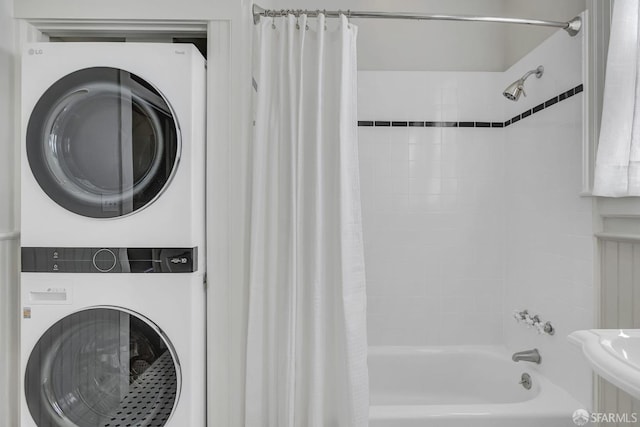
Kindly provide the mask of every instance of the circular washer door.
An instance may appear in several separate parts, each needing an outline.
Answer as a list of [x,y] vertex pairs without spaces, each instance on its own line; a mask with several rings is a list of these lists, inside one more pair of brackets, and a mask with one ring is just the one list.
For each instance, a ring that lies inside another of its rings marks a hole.
[[68,210],[84,216],[96,218],[110,218],[123,216],[138,211],[154,201],[168,185],[178,164],[180,148],[180,135],[178,123],[168,103],[158,90],[137,75],[124,70],[106,67],[96,67],[79,70],[58,80],[44,93],[35,106],[29,120],[26,135],[26,153],[31,170],[38,184],[51,199]]
[[164,426],[169,420],[178,401],[181,381],[179,364],[174,350],[167,338],[159,328],[143,317],[128,311],[111,307],[100,307],[85,310],[69,315],[52,326],[38,341],[29,358],[25,375],[25,389],[27,404],[32,417],[38,426],[73,427]]

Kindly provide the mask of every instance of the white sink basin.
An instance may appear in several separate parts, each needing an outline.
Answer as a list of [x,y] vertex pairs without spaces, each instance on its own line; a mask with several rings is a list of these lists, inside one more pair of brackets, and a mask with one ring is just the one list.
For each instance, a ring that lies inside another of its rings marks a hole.
[[581,347],[586,358],[597,373],[610,382],[640,400],[640,329],[593,329],[572,332],[568,337],[569,341]]

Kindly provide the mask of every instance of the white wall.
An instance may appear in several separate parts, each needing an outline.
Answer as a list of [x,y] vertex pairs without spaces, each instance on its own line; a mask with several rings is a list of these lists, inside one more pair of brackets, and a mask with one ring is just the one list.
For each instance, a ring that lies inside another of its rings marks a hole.
[[[580,93],[507,128],[506,133],[506,170],[507,264],[505,288],[505,342],[511,352],[538,347],[544,362],[537,368],[587,406],[591,403],[591,371],[579,351],[568,343],[566,335],[575,330],[595,327],[593,275],[594,266],[594,243],[592,235],[592,202],[590,198],[581,198],[582,121],[584,93]],[[515,115],[581,83],[583,79],[582,66],[582,35],[572,38],[558,32],[505,72],[505,81],[510,82],[540,64],[545,65],[545,73],[540,79],[530,78],[526,83],[528,97],[509,104],[511,115]],[[539,335],[512,320],[510,316],[513,310],[526,309],[553,324],[557,331],[554,336]]]
[[[485,70],[492,71],[504,69],[505,52],[503,48],[505,31],[505,26],[478,23],[474,24],[455,22],[431,21],[425,22],[411,21],[363,19],[353,19],[359,28],[358,39],[358,67],[362,70],[389,70],[408,71],[412,70],[447,71]],[[501,15],[504,0],[396,0],[392,2],[383,0],[329,0],[321,2],[313,0],[276,0],[276,9],[293,7],[315,9],[321,7],[330,10],[353,10],[464,14]]]
[[0,126],[0,145],[2,149],[0,159],[0,232],[13,230],[14,224],[14,207],[13,198],[15,193],[14,184],[14,167],[13,162],[14,158],[14,118],[13,114],[14,108],[14,73],[15,61],[14,26],[12,16],[12,3],[8,0],[2,0],[0,7],[0,77]]
[[[502,343],[502,297],[504,262],[504,144],[503,129],[485,128],[474,129],[429,127],[359,127],[359,142],[367,283],[369,344],[376,345],[498,344]],[[504,120],[499,107],[503,101],[499,91],[495,90],[503,73],[381,72],[360,71],[359,76],[359,120],[480,121]]]
[[[360,27],[359,62],[362,70],[410,70],[503,71],[523,55],[553,33],[554,29],[474,23],[356,20]],[[142,0],[134,2],[126,0],[114,0],[107,2],[86,2],[75,0],[59,0],[55,2],[40,0],[14,0],[16,17],[26,18],[65,19],[236,19],[239,10],[249,10],[234,0],[189,0],[178,3],[172,0]],[[585,0],[468,0],[330,0],[319,2],[315,0],[264,0],[256,2],[264,7],[287,8],[374,10],[524,17],[563,21],[572,18],[585,8]]]
[[[14,24],[11,18],[12,10],[11,0],[1,0],[0,6],[0,155],[0,235],[12,231],[14,227],[15,186],[14,175],[14,103],[14,85],[15,49]],[[0,240],[0,426],[18,426],[17,415],[18,401],[15,391],[17,387],[17,376],[15,369],[17,358],[17,320],[18,310],[16,302],[18,293],[17,289],[16,256],[18,244],[15,240]]]
[[[527,26],[433,21],[399,21],[393,20],[353,19],[359,27],[358,44],[358,57],[359,69],[377,71],[387,70],[402,71],[503,71],[553,33],[556,29]],[[585,9],[585,0],[465,0],[328,0],[320,2],[316,0],[275,0],[275,9],[302,8],[314,10],[320,7],[330,10],[363,10],[491,16],[501,16],[566,21]]]
[[225,19],[236,18],[241,6],[237,0],[186,0],[179,2],[172,0],[141,0],[133,2],[128,0],[116,0],[97,2],[90,2],[75,0],[59,0],[54,2],[43,0],[14,0],[16,18],[44,19],[128,19],[151,20],[155,19],[164,20],[193,20]]
[[[538,0],[534,1],[526,0],[504,0],[504,15],[511,17],[521,17],[533,19],[567,21],[578,15],[587,8],[585,0]],[[537,27],[529,26],[525,28],[518,26],[508,26],[505,49],[505,63],[508,67],[515,63],[550,36],[556,31],[545,27]]]

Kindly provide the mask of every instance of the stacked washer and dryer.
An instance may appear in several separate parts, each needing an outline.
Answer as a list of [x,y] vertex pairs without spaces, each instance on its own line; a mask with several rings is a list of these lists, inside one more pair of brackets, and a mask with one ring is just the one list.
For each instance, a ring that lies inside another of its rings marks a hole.
[[205,132],[205,60],[193,45],[179,44],[95,43],[43,43],[28,46],[23,53],[22,86],[21,242],[22,248],[21,299],[21,422],[23,427],[96,427],[139,426],[197,427],[205,425],[204,148]]

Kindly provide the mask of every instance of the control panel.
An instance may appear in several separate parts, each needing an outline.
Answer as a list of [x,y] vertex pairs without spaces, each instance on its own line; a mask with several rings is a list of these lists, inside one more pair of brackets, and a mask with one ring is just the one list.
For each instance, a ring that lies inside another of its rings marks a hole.
[[22,272],[75,273],[190,273],[197,271],[197,248],[95,248],[59,247],[55,248],[45,247],[21,247]]

